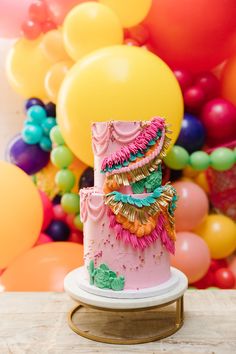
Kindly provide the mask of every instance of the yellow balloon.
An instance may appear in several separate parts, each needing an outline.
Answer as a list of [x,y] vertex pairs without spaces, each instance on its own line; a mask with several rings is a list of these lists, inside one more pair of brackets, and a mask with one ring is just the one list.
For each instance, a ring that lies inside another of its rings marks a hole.
[[42,204],[38,191],[28,175],[16,166],[2,161],[0,161],[0,245],[0,269],[3,269],[9,265],[16,257],[32,247],[35,243],[38,237],[42,224],[43,217]]
[[70,59],[65,49],[63,40],[62,31],[57,29],[58,30],[52,30],[45,33],[42,39],[40,46],[45,55],[47,56],[55,62],[59,61],[68,60]]
[[77,63],[71,68],[62,84],[59,94],[57,107],[58,121],[63,136],[70,148],[78,158],[88,165],[93,165],[93,156],[91,146],[91,122],[118,120],[126,121],[139,120],[148,120],[154,116],[161,116],[166,118],[167,122],[172,124],[172,144],[176,140],[180,130],[183,113],[183,101],[181,91],[173,72],[160,58],[142,48],[126,46],[115,46],[99,50],[89,55]]
[[236,247],[236,224],[229,217],[222,215],[209,215],[203,222],[195,231],[199,236],[202,236],[208,245],[211,255],[211,257],[215,259],[219,259],[227,257],[233,253]]
[[43,52],[40,47],[42,36],[38,39],[33,41],[24,39],[25,38],[19,39],[11,49],[8,56],[7,61],[7,75],[10,83],[15,91],[21,95],[26,98],[32,97],[36,97],[44,100],[47,96],[45,91],[44,80],[46,74],[49,69],[53,63],[52,58],[47,57]]
[[152,3],[152,0],[99,0],[99,2],[104,4],[110,7],[119,17],[123,26],[127,28],[130,27],[134,26],[138,24],[145,18],[149,11]]
[[89,2],[87,3],[81,4],[73,8],[68,14],[65,19],[63,27],[63,34],[65,47],[68,54],[72,59],[77,60],[89,53],[97,49],[116,44],[121,44],[123,41],[123,30],[119,19],[115,13],[108,7],[98,3]]
[[57,102],[57,97],[61,84],[64,79],[66,74],[70,68],[73,64],[74,63],[70,60],[66,60],[68,61],[61,61],[53,65],[48,71],[45,77],[45,89],[47,93],[48,99],[55,103]]

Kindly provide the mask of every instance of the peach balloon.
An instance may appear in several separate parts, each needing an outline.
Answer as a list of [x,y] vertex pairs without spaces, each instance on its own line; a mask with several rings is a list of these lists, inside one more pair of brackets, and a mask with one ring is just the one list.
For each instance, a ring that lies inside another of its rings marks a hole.
[[197,235],[193,233],[187,232],[177,232],[176,248],[175,255],[171,257],[171,265],[181,270],[188,277],[189,283],[193,283],[201,279],[207,272],[210,265],[210,253],[207,245],[205,241]]
[[207,215],[209,207],[208,203],[208,199],[206,194],[203,189],[196,184],[192,182],[186,181],[180,181],[182,182],[177,182],[173,184],[177,192],[179,198],[177,204],[177,208],[175,212],[176,224],[176,231],[191,231],[201,223]]
[[50,242],[33,248],[16,259],[6,270],[0,278],[0,286],[3,291],[63,291],[63,284],[64,278],[67,273],[83,264],[83,246],[79,244],[68,242]]

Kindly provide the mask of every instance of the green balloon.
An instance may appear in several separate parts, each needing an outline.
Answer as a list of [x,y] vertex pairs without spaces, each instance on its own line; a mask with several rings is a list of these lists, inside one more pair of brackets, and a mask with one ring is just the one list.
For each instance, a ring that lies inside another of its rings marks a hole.
[[176,145],[172,147],[172,148],[168,153],[164,160],[165,164],[170,168],[174,170],[179,170],[184,168],[189,162],[189,154],[183,147]]
[[80,217],[80,213],[79,215],[78,213],[74,219],[74,224],[78,230],[83,231],[83,224]]
[[50,137],[53,142],[58,145],[64,145],[65,143],[63,138],[61,134],[59,126],[58,127],[57,125],[53,127],[50,131]]
[[80,200],[79,195],[78,195],[74,193],[67,193],[63,195],[61,201],[61,205],[64,211],[69,214],[75,214],[79,213],[80,209]]
[[66,168],[72,163],[73,159],[73,155],[71,151],[65,146],[59,146],[55,148],[54,148],[51,153],[51,160],[53,164],[57,167],[61,169]]
[[234,153],[233,151],[227,148],[222,147],[215,150],[210,154],[211,165],[215,170],[220,171],[224,171],[228,170],[233,166],[235,162],[235,158]]
[[75,182],[75,175],[71,171],[67,169],[63,169],[63,170],[58,171],[55,177],[55,181],[58,186],[62,192],[70,192],[74,186]]
[[192,153],[190,157],[190,164],[193,169],[200,171],[204,170],[208,168],[210,164],[210,158],[208,154],[203,151],[197,151],[193,153]]

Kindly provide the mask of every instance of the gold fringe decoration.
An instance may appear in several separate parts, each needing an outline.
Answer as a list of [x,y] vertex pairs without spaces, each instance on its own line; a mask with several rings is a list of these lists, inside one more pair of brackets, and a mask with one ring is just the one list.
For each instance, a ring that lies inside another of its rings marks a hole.
[[126,172],[119,173],[119,170],[117,170],[117,173],[112,175],[108,175],[105,180],[104,187],[103,189],[105,194],[118,189],[117,187],[124,186],[128,186],[131,184],[141,180],[147,177],[158,168],[158,166],[162,161],[162,159],[166,156],[166,152],[170,144],[171,139],[165,135],[165,137],[162,148],[160,154],[150,161],[150,162],[143,166]]

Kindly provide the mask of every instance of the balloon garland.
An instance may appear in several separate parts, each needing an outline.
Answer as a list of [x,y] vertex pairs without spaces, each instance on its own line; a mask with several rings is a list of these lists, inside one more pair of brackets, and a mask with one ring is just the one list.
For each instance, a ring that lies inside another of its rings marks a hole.
[[54,146],[51,152],[51,161],[56,167],[60,169],[57,173],[55,177],[55,182],[59,189],[62,194],[61,203],[62,208],[66,213],[75,215],[74,224],[76,228],[82,231],[83,229],[83,225],[80,218],[80,199],[78,194],[71,192],[75,184],[76,179],[74,174],[69,168],[73,161],[74,157],[72,153],[66,145],[60,131],[59,127],[57,125],[52,128],[50,133],[50,137],[54,145]]
[[164,161],[166,165],[170,168],[174,170],[180,170],[184,168],[189,165],[194,169],[198,171],[202,171],[210,167],[218,171],[225,171],[231,169],[236,161],[236,149],[232,150],[228,148],[222,147],[216,149],[209,154],[203,151],[196,151],[191,154],[188,153],[187,150],[180,146],[174,145],[168,153]]

